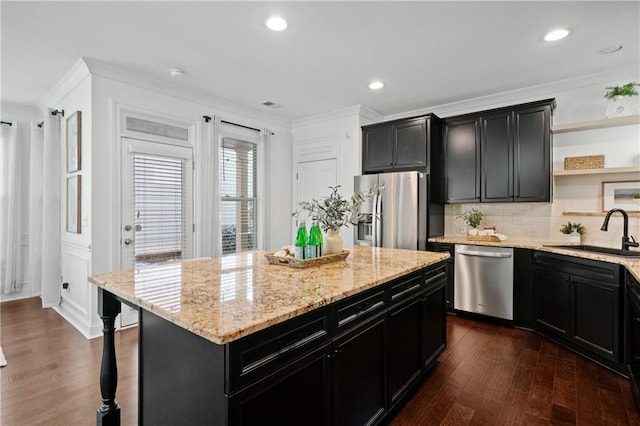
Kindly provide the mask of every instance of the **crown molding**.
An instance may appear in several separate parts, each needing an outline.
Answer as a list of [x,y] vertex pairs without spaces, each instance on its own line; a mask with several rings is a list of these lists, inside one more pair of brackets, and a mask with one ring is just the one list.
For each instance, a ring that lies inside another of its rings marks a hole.
[[72,67],[44,97],[38,105],[42,109],[55,107],[60,104],[69,93],[86,79],[90,77],[90,72],[88,66],[82,58],[76,61]]
[[363,119],[374,121],[380,121],[383,117],[383,115],[368,107],[363,105],[356,105],[344,108],[294,120],[292,123],[292,128],[300,127],[334,121],[342,119],[349,119],[354,118]]
[[384,115],[364,105],[361,105],[360,112],[361,124],[369,124],[379,122],[384,120]]
[[268,122],[289,129],[291,128],[291,121],[272,113],[257,110],[238,103],[214,96],[189,88],[183,87],[141,75],[89,58],[81,59],[86,63],[91,74],[123,83],[182,99],[199,104],[208,109],[217,109],[224,113],[236,114],[246,119],[251,119],[262,122]]
[[578,89],[598,84],[608,84],[621,78],[623,74],[630,75],[635,79],[640,79],[640,64],[634,65],[573,78],[556,81],[474,98],[457,101],[390,115],[384,117],[385,121],[430,113],[434,113],[443,118],[450,116],[463,114],[481,110],[497,108],[544,98],[554,98],[558,92]]

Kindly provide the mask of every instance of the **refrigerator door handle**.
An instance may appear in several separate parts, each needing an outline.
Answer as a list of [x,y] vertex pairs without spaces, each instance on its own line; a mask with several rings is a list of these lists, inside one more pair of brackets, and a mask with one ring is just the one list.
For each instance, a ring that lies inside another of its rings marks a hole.
[[374,246],[382,247],[382,236],[382,222],[381,224],[382,218],[381,214],[382,198],[382,194],[378,193],[375,199],[374,216],[373,220],[376,225],[375,228],[374,239],[375,243]]
[[372,246],[377,246],[377,230],[378,226],[377,222],[376,217],[377,202],[378,194],[373,195],[371,214],[372,232]]

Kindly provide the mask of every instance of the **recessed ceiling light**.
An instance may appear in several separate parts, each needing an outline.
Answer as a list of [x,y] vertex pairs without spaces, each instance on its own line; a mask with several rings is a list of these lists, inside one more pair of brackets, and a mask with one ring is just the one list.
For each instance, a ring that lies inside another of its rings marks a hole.
[[371,82],[368,87],[373,90],[378,90],[384,87],[384,83],[383,83],[379,81],[373,81],[375,82]]
[[544,38],[547,41],[554,41],[562,39],[566,37],[569,33],[569,31],[565,29],[556,29],[546,34]]
[[272,30],[275,31],[282,31],[286,29],[288,25],[286,21],[282,18],[277,16],[274,16],[269,18],[266,22],[267,27]]
[[604,54],[609,54],[617,52],[621,50],[623,46],[618,44],[619,45],[612,45],[599,50],[599,53]]
[[171,77],[178,79],[179,79],[184,76],[184,71],[183,71],[179,69],[172,69],[170,72]]

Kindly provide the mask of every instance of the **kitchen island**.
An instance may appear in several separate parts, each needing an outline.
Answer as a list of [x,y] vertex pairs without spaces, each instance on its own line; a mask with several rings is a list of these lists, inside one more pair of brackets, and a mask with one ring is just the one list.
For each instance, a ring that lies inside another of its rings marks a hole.
[[114,323],[122,302],[139,308],[139,424],[264,424],[274,421],[280,424],[375,424],[383,421],[399,406],[419,380],[433,368],[446,343],[445,292],[448,254],[355,246],[345,261],[303,269],[268,264],[263,253],[239,254],[216,259],[197,259],[139,268],[135,270],[94,275],[88,280],[98,286],[98,310],[104,324],[104,343],[101,373],[102,405],[98,411],[98,424],[119,424],[119,408],[115,401],[117,377],[113,339]]

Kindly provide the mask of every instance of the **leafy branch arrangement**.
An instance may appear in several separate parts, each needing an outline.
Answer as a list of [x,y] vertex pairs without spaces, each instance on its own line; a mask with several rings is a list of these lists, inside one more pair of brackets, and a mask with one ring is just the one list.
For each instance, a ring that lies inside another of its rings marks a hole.
[[463,212],[464,213],[456,218],[462,219],[472,228],[477,228],[480,224],[484,216],[482,212],[479,209],[473,208],[469,211]]
[[359,207],[366,201],[374,196],[378,190],[384,187],[377,185],[367,191],[352,195],[348,201],[338,192],[340,185],[330,187],[331,191],[330,195],[319,200],[314,199],[310,202],[305,201],[299,202],[299,209],[292,215],[296,217],[303,211],[307,211],[313,220],[317,220],[323,231],[333,230],[337,230],[343,226],[347,226],[350,224],[356,225],[358,221],[363,215],[358,213]]
[[583,235],[586,231],[586,230],[582,224],[578,223],[574,223],[568,222],[568,223],[564,225],[560,228],[560,232],[567,235],[576,232],[581,235]]
[[612,86],[606,87],[607,91],[604,97],[608,99],[613,99],[618,96],[627,97],[634,96],[638,95],[638,91],[636,89],[637,86],[640,86],[640,83],[635,82],[631,82],[621,86]]

